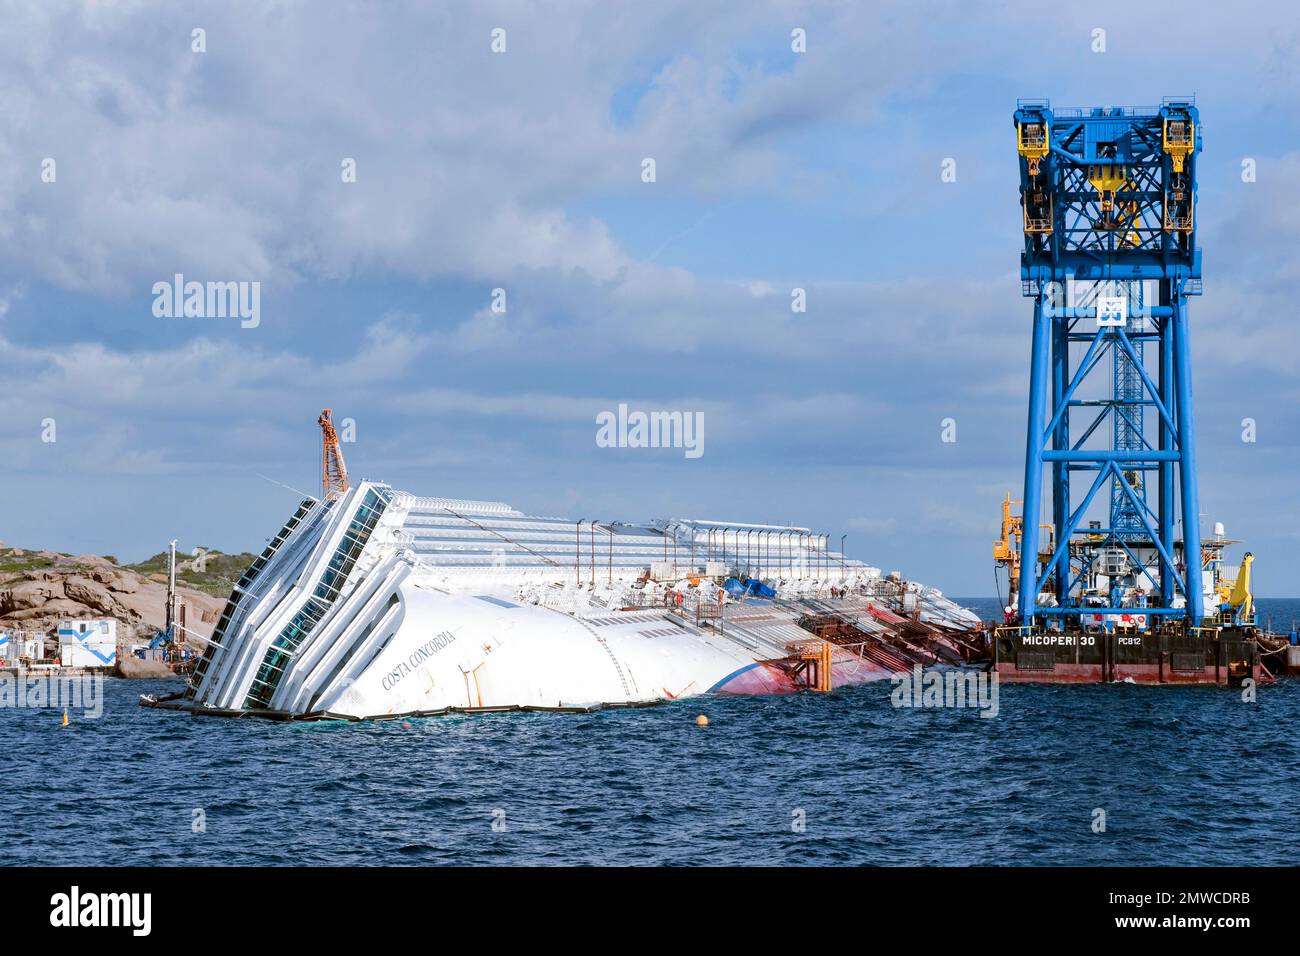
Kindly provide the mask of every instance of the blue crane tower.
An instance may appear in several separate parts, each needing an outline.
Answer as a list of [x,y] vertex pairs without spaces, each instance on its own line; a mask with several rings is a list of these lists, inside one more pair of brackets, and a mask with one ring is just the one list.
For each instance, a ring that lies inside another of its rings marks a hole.
[[[1112,349],[1113,395],[1112,434],[1113,447],[1118,450],[1137,451],[1141,449],[1145,431],[1143,385],[1138,368],[1144,361],[1144,343],[1140,338],[1133,341],[1134,358],[1130,358],[1123,349]],[[1122,476],[1112,477],[1109,523],[1118,537],[1139,541],[1144,533],[1140,513],[1146,502],[1145,484],[1139,471],[1125,471]],[[1125,326],[1131,337],[1141,329],[1136,327],[1143,315],[1145,296],[1142,282],[1124,283],[1127,302],[1133,307]],[[1130,496],[1125,489],[1125,484],[1136,493]]]
[[[1047,100],[1020,100],[1015,111],[1023,218],[1022,293],[1033,300],[1033,334],[1024,486],[1017,608],[1022,625],[1080,625],[1080,616],[1123,612],[1116,593],[1086,589],[1105,562],[1112,582],[1124,567],[1151,586],[1144,613],[1200,625],[1203,615],[1200,530],[1187,299],[1201,292],[1201,255],[1195,242],[1196,161],[1201,145],[1199,115],[1193,98],[1166,98],[1160,107],[1053,110]],[[1050,470],[1052,536],[1043,551],[1035,531],[1043,510],[1044,470]],[[1105,488],[1111,503],[1105,520],[1084,521],[1097,496]]]

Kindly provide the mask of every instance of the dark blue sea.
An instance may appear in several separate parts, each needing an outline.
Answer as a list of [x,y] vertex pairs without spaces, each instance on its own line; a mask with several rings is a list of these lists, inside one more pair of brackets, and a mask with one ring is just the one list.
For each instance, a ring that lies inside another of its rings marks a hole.
[[[137,707],[139,693],[177,690],[177,682],[109,680],[103,717],[91,720],[50,710],[0,710],[0,778],[4,783],[0,864],[617,864],[1294,865],[1300,824],[1300,680],[1283,680],[1246,704],[1238,691],[1216,688],[1002,686],[998,717],[984,720],[975,709],[895,709],[889,682],[817,696],[697,699],[647,709],[582,715],[506,714],[363,724],[287,724],[203,718]],[[1300,613],[1300,602],[1260,601],[1279,629]],[[991,616],[997,601],[966,602]],[[1105,832],[1094,832],[1097,810],[1105,812]]]

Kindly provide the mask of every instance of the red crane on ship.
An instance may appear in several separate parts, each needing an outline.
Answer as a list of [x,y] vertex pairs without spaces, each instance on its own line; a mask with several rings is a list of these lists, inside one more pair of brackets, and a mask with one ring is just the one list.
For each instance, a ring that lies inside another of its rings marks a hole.
[[332,422],[331,409],[325,408],[317,420],[322,432],[322,460],[321,483],[323,500],[335,500],[341,497],[349,488],[347,471],[337,433]]

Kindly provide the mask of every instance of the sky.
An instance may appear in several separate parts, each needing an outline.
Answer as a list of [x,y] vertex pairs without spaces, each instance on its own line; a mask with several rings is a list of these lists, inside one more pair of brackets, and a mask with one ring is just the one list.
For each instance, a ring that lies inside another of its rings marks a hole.
[[[1202,510],[1256,554],[1257,594],[1299,594],[1300,332],[1290,294],[1300,276],[1300,16],[1290,4],[707,3],[127,3],[0,3],[0,539],[10,545],[141,559],[167,545],[257,551],[320,477],[319,410],[354,423],[343,448],[351,474],[425,495],[501,500],[530,513],[629,522],[667,516],[803,525],[846,540],[849,555],[960,595],[990,595],[1002,495],[1021,493],[1031,316],[1018,279],[1021,230],[1012,114],[1018,97],[1049,97],[1056,106],[1158,105],[1162,96],[1195,94],[1204,121],[1197,216],[1206,292],[1191,305]],[[598,445],[596,415],[619,408],[703,413],[704,453]],[[259,320],[157,315],[155,287],[179,272],[189,281],[259,283]],[[1255,420],[1256,441],[1242,441],[1244,418]]]

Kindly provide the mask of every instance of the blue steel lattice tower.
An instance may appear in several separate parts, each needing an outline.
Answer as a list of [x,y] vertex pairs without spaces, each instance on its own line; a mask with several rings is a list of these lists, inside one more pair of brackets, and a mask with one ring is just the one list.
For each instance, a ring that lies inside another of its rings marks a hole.
[[[1021,271],[1023,294],[1033,300],[1033,337],[1023,502],[1025,529],[1036,529],[1043,508],[1044,470],[1049,470],[1053,536],[1045,552],[1032,531],[1022,536],[1017,607],[1022,624],[1041,624],[1055,617],[1077,626],[1081,615],[1125,611],[1111,599],[1082,601],[1083,586],[1104,554],[1126,556],[1158,589],[1145,613],[1201,623],[1203,612],[1200,539],[1187,300],[1201,291],[1201,256],[1195,241],[1196,161],[1201,145],[1199,115],[1192,99],[1168,99],[1159,107],[1053,111],[1047,100],[1019,101],[1016,116],[1024,239]],[[1109,489],[1107,521],[1084,521],[1101,489]]]
[[[1122,348],[1111,350],[1113,375],[1112,395],[1115,405],[1112,414],[1112,447],[1118,450],[1136,451],[1141,449],[1145,434],[1145,423],[1142,380],[1137,368],[1144,361],[1144,341],[1138,339],[1133,342],[1134,358],[1130,358]],[[1129,470],[1112,479],[1109,521],[1117,536],[1132,540],[1141,540],[1145,534],[1141,521],[1140,511],[1146,504],[1146,483],[1141,473]],[[1131,336],[1141,331],[1145,298],[1142,282],[1124,283],[1126,302],[1137,305],[1136,314],[1128,318],[1126,328]],[[1126,489],[1131,488],[1136,494],[1130,495]]]

